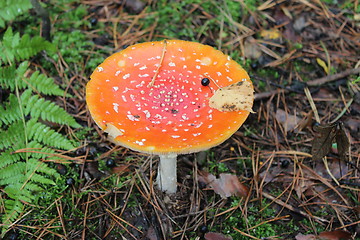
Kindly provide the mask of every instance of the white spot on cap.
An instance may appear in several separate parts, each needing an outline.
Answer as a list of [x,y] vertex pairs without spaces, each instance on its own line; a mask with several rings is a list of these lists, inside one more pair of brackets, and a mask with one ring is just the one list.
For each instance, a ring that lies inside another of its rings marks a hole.
[[119,104],[115,103],[113,103],[113,108],[116,113],[118,113],[118,110]]
[[123,77],[123,79],[128,79],[130,76],[129,72],[127,75],[126,73]]
[[179,138],[181,137],[177,135],[173,135],[170,137],[175,138]]
[[122,98],[124,102],[127,102],[127,100],[125,96],[123,95],[122,94]]
[[147,69],[147,66],[145,65],[143,66],[138,69],[143,70]]
[[168,65],[171,67],[175,67],[177,65],[173,62],[170,62]]
[[103,67],[98,67],[97,70],[98,72],[102,72],[104,70]]
[[201,135],[201,133],[194,133],[193,136],[196,136],[194,137]]
[[141,146],[143,146],[145,144],[141,141],[135,141],[135,143]]
[[119,70],[115,72],[115,76],[118,76],[121,72],[121,70]]
[[139,121],[139,119],[132,115],[127,115],[128,119],[132,121]]
[[114,91],[118,91],[119,87],[114,86],[114,88],[113,86]]
[[150,118],[151,115],[149,111],[147,110],[142,111],[144,112],[146,118]]
[[139,74],[138,76],[142,78],[145,77],[149,77],[151,75],[147,74],[142,74],[144,75]]

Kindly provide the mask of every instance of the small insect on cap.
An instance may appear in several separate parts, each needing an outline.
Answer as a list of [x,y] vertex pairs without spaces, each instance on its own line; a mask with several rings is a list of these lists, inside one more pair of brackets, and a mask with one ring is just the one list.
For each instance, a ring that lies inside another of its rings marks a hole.
[[[251,111],[254,97],[252,84],[247,73],[241,66],[219,51],[209,46],[197,43],[178,40],[166,40],[168,41],[150,42],[133,45],[120,52],[113,54],[97,67],[86,87],[86,99],[91,115],[100,128],[104,130],[115,143],[142,152],[160,154],[175,153],[179,154],[195,152],[207,149],[217,145],[229,138],[243,123]],[[202,85],[203,78],[211,79],[209,84]]]

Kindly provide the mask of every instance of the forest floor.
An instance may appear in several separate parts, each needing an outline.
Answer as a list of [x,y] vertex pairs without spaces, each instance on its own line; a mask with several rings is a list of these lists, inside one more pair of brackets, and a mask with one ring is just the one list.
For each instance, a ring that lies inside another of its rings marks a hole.
[[[69,164],[56,164],[66,186],[46,211],[41,211],[42,220],[31,221],[31,211],[20,227],[10,231],[5,239],[96,239],[205,239],[210,240],[233,239],[332,239],[336,240],[359,238],[360,230],[360,2],[356,0],[335,1],[329,0],[257,1],[243,0],[122,1],[83,0],[79,1],[43,1],[52,22],[51,39],[59,50],[49,63],[40,58],[33,59],[33,65],[39,67],[67,90],[71,97],[56,99],[83,127],[79,129],[68,129],[68,135],[78,142],[78,148],[68,156]],[[167,196],[154,187],[158,158],[113,145],[91,119],[85,100],[85,87],[91,73],[107,56],[135,43],[164,39],[179,39],[199,42],[219,49],[243,66],[248,71],[255,88],[254,111],[236,133],[224,143],[205,152],[183,155],[178,157],[178,193]],[[21,20],[26,33],[41,33],[41,22],[31,10],[28,16]],[[224,185],[217,185],[209,178],[229,176]],[[226,198],[220,191],[230,191],[234,195]]]

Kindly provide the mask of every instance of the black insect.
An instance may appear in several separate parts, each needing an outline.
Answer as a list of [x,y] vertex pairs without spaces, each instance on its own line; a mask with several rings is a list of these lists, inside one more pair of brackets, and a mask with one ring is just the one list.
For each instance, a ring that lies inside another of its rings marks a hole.
[[106,162],[106,166],[110,168],[117,166],[116,165],[115,161],[112,159],[108,159]]
[[204,78],[201,80],[201,84],[204,86],[208,86],[210,83],[210,82],[209,78]]

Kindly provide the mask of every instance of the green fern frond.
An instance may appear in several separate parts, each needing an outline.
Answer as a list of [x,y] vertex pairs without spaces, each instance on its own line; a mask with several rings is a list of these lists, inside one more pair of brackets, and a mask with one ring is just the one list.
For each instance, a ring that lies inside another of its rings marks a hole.
[[47,145],[62,149],[69,150],[74,148],[74,147],[70,141],[64,136],[56,132],[49,127],[41,123],[36,121],[35,119],[32,119],[26,123],[27,138],[32,139]]
[[32,88],[37,92],[42,94],[49,95],[64,96],[64,90],[60,89],[59,85],[55,84],[53,79],[48,77],[43,74],[41,74],[37,71],[32,74],[30,78],[26,79],[26,80],[31,87]]
[[64,96],[64,90],[60,89],[59,85],[55,84],[53,79],[48,77],[47,76],[36,71],[32,74],[29,78],[25,77],[25,74],[28,69],[29,63],[25,61],[20,63],[17,69],[14,65],[10,66],[0,67],[0,86],[4,89],[8,89],[11,91],[15,91],[16,87],[20,90],[27,88],[32,89],[34,92],[46,95]]
[[19,217],[20,213],[22,213],[24,208],[24,204],[18,198],[16,199],[8,199],[4,200],[4,207],[7,211],[5,215],[3,215],[2,220],[3,225],[4,223],[4,227],[2,233],[3,234],[8,225],[9,225],[15,220]]
[[28,62],[24,62],[18,65],[20,66],[16,69],[14,65],[10,66],[1,67],[0,70],[0,86],[5,89],[9,89],[13,92],[17,86],[19,90],[20,89],[24,89],[27,85],[26,82],[22,80],[24,77],[25,73],[28,68]]
[[2,141],[0,143],[0,150],[8,148],[9,146],[16,145],[19,141],[19,139],[24,139],[25,137],[23,127],[24,129],[23,122],[20,120],[18,120],[18,121],[12,124],[7,130],[3,131],[0,128],[0,139],[2,139]]
[[24,34],[21,38],[19,33],[14,34],[11,28],[8,28],[3,37],[3,41],[0,42],[0,65],[5,62],[9,63],[10,65],[16,61],[20,61],[29,59],[30,57],[34,56],[42,50],[55,51],[55,47],[49,42],[42,38],[43,37],[38,36],[31,38],[28,34]]
[[29,141],[25,147],[25,145],[19,146],[21,145],[16,146],[18,150],[27,148],[28,152],[19,152],[16,154],[21,154],[22,158],[30,157],[38,159],[50,160],[62,160],[64,159],[60,157],[62,156],[53,156],[57,153],[56,152],[55,150],[40,143],[34,140]]
[[[46,164],[40,161],[37,160],[39,159],[31,158],[27,162],[27,169],[28,173],[37,172],[41,173],[45,173],[50,177],[59,177],[59,175],[56,170],[50,167]],[[30,180],[34,181],[33,179]]]
[[21,160],[21,158],[19,154],[13,154],[14,150],[13,148],[10,148],[0,154],[0,169],[1,169],[10,164],[16,163],[17,162]]
[[19,103],[17,98],[14,94],[10,94],[8,102],[4,103],[4,107],[0,105],[0,128],[3,124],[5,125],[9,125],[18,120],[21,118],[21,111]]
[[[22,182],[16,182],[11,184],[10,184],[5,187],[4,190],[10,198],[15,199],[16,199],[20,196],[21,196],[21,200],[25,202],[32,202],[33,198],[34,200],[36,196],[33,192],[40,191],[43,189],[41,187],[35,184],[29,182],[25,184]],[[21,192],[21,194],[18,193]]]
[[[0,105],[0,187],[3,194],[0,199],[0,204],[4,210],[1,214],[2,229],[0,238],[4,236],[12,222],[20,218],[27,204],[34,204],[38,192],[43,191],[44,187],[54,185],[54,179],[60,175],[44,161],[62,159],[57,153],[57,149],[69,150],[74,148],[73,143],[62,134],[44,123],[49,122],[70,126],[76,128],[80,126],[70,114],[50,100],[46,100],[43,95],[65,96],[64,92],[54,81],[38,71],[29,70],[30,64],[26,60],[43,50],[54,51],[54,45],[40,37],[31,38],[26,34],[22,36],[18,33],[13,33],[12,29],[8,28],[0,41],[0,87],[10,92],[8,99]],[[4,21],[10,21],[27,9],[31,8],[30,0],[0,0],[0,28],[4,25]],[[16,7],[19,12],[15,14],[14,9],[17,3],[21,3],[22,7]]]
[[39,119],[61,124],[67,125],[76,128],[81,126],[76,122],[74,118],[69,115],[65,110],[54,103],[50,101],[43,99],[36,95],[32,95],[31,90],[26,90],[21,96],[21,101],[26,104],[24,111],[25,115],[29,115],[30,114],[32,118]]
[[30,0],[4,0],[0,1],[0,28],[2,28],[5,26],[5,22],[8,21],[14,20],[16,17],[21,15],[32,7]]
[[[26,167],[26,163],[24,162],[16,162],[16,163],[8,165],[8,166],[1,169],[0,168],[0,185],[3,185],[3,183],[1,180],[11,178],[9,177],[23,175],[25,172]],[[16,181],[16,182],[20,180],[20,179]]]

